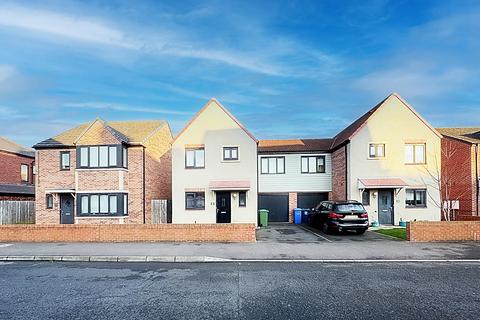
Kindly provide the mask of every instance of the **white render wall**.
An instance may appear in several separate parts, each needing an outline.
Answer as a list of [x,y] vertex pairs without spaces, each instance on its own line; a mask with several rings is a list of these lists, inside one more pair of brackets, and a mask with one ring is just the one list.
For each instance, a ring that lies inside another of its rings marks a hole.
[[[241,180],[250,182],[250,189],[247,193],[247,206],[243,207],[238,207],[238,192],[233,191],[231,199],[231,223],[257,223],[257,168],[256,164],[257,152],[257,144],[249,135],[218,106],[215,100],[211,100],[203,111],[177,139],[172,146],[172,223],[216,223],[216,193],[209,190],[209,182],[217,180]],[[198,145],[205,144],[205,169],[185,169],[185,145]],[[196,189],[205,191],[205,210],[185,210],[185,191],[187,190]],[[222,152],[224,146],[239,146],[239,161],[223,161]]]
[[[358,178],[388,178],[393,177],[402,179],[412,187],[418,187],[427,186],[427,208],[405,208],[405,188],[399,190],[394,199],[394,223],[398,225],[400,218],[411,221],[415,219],[439,221],[441,217],[440,210],[435,202],[440,203],[440,192],[432,186],[435,182],[431,178],[427,171],[437,172],[437,168],[441,168],[441,142],[438,136],[395,96],[391,96],[370,118],[362,129],[352,138],[348,148],[348,198],[361,201],[361,195],[358,185]],[[414,164],[405,164],[405,143],[426,143],[426,165]],[[385,143],[386,158],[382,159],[368,159],[368,143]],[[371,205],[366,207],[371,220],[378,220],[378,195],[374,198],[372,193],[378,190],[372,190],[370,201]]]
[[[332,189],[332,177],[331,154],[327,153],[317,153],[263,154],[264,153],[258,155],[258,161],[259,193],[271,193],[302,192],[330,192]],[[301,173],[301,156],[325,156],[325,162],[326,168],[325,173],[305,174]],[[273,157],[285,157],[285,174],[261,174],[261,157]]]

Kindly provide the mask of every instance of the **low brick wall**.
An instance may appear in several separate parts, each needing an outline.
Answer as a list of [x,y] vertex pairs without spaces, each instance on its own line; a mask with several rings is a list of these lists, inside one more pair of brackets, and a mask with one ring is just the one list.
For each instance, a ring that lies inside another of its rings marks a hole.
[[142,225],[127,224],[129,225],[10,225],[0,226],[0,242],[256,242],[255,228],[255,224],[184,224]]
[[407,223],[407,240],[417,242],[451,241],[480,241],[480,221],[437,221],[435,222],[421,221]]
[[457,221],[480,221],[480,216],[466,215],[457,215],[456,218]]

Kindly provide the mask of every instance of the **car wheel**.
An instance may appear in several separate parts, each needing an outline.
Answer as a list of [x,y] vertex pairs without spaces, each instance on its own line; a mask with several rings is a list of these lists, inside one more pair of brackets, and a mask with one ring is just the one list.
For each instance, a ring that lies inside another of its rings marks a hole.
[[367,231],[364,229],[358,229],[360,230],[356,230],[356,233],[359,235],[361,235],[365,233]]
[[322,228],[322,230],[325,234],[329,234],[330,232],[330,230],[327,223],[323,223]]

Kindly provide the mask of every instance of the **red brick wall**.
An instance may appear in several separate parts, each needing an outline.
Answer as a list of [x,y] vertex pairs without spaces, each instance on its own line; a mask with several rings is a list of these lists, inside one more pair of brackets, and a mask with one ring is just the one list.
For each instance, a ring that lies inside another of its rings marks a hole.
[[346,187],[347,168],[346,165],[346,156],[345,154],[346,146],[345,146],[337,150],[332,153],[332,191],[329,195],[329,199],[334,201],[339,200],[347,200]]
[[464,215],[457,215],[456,217],[456,221],[480,221],[480,216]]
[[475,188],[474,161],[472,144],[470,144],[446,137],[442,138],[442,200],[460,200],[460,209],[458,214],[463,215],[471,215],[475,210],[475,201],[476,199]]
[[411,222],[407,223],[407,240],[417,242],[451,241],[480,241],[480,221],[420,221],[416,222]]
[[0,195],[0,201],[35,201],[35,197],[33,196],[4,196]]
[[296,193],[289,193],[289,222],[292,223],[294,222],[294,209],[297,208],[297,204],[298,194]]
[[190,225],[174,224],[152,225],[139,225],[131,224],[129,225],[10,225],[0,226],[0,242],[160,242],[164,241],[171,242],[256,242],[255,224],[194,224]]
[[33,167],[34,159],[32,158],[19,155],[2,151],[0,151],[0,183],[9,184],[24,184],[21,179],[21,164],[25,164],[29,165],[29,184],[34,184],[33,171]]

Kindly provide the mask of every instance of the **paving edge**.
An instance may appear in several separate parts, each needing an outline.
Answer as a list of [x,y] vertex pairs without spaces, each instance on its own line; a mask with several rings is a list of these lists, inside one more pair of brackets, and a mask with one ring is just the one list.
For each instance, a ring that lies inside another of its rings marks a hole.
[[15,256],[9,256],[1,255],[0,261],[34,261],[67,262],[116,262],[120,263],[127,262],[157,262],[180,263],[223,263],[227,262],[244,263],[253,263],[257,262],[268,263],[433,263],[480,263],[480,259],[230,259],[206,256],[86,256],[76,255],[54,256],[56,255],[34,256],[21,255]]

